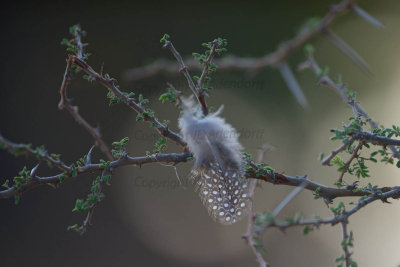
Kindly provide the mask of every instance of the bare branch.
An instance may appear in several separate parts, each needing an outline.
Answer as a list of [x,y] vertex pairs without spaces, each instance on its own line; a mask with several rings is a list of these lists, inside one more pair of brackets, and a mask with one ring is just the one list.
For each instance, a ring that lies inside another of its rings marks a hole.
[[[331,7],[326,15],[317,25],[303,29],[299,34],[290,40],[281,44],[276,51],[259,58],[254,58],[230,56],[220,59],[215,59],[214,62],[218,67],[219,70],[231,70],[236,69],[245,70],[249,72],[254,73],[268,66],[279,67],[283,76],[281,65],[292,53],[312,38],[317,35],[328,31],[328,27],[332,24],[335,19],[344,13],[349,9],[355,7],[355,0],[344,0],[336,5]],[[123,74],[124,79],[130,81],[134,81],[154,76],[161,72],[175,73],[176,67],[175,62],[164,59],[158,59],[151,64],[144,66],[126,70]],[[204,111],[206,106],[205,99],[197,96],[198,90],[187,71],[188,68],[192,69],[200,69],[203,67],[195,60],[191,59],[187,59],[185,65],[180,54],[175,51],[171,50],[181,66],[181,70],[188,81],[189,86],[199,101]],[[287,75],[283,77],[289,88],[301,106],[307,106],[307,101],[297,83]],[[333,39],[353,59],[362,66],[363,70],[370,72],[368,66],[357,53],[350,48],[339,38]],[[174,49],[167,41],[164,46],[169,48]]]
[[[336,18],[343,14],[354,5],[355,0],[343,0],[338,4],[331,7],[325,16],[315,27],[307,28],[299,33],[298,35],[280,45],[277,50],[260,58],[254,58],[230,56],[220,59],[215,59],[214,62],[218,67],[219,70],[223,70],[238,69],[250,71],[256,71],[268,66],[275,66],[284,61],[297,49],[302,46],[308,41],[326,29],[334,22]],[[123,75],[126,80],[133,81],[151,77],[158,74],[163,71],[174,73],[176,72],[176,66],[174,61],[170,61],[163,59],[159,59],[151,64],[142,67],[134,68],[125,71]],[[196,69],[201,70],[202,66],[192,59],[190,60],[186,60],[187,65],[185,66],[193,70]]]

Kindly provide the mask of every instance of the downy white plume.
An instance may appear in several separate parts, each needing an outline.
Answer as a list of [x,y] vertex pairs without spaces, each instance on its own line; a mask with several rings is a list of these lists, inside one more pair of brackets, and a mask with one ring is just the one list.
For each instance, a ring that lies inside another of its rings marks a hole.
[[183,113],[179,120],[179,126],[185,142],[187,143],[189,150],[193,153],[195,162],[191,172],[191,177],[196,184],[196,188],[202,201],[212,218],[220,223],[227,225],[234,223],[245,213],[248,199],[247,195],[248,185],[247,180],[243,177],[242,160],[241,152],[242,148],[238,140],[239,135],[236,130],[221,117],[222,107],[215,113],[202,117],[199,108],[194,105],[191,99],[182,99]]

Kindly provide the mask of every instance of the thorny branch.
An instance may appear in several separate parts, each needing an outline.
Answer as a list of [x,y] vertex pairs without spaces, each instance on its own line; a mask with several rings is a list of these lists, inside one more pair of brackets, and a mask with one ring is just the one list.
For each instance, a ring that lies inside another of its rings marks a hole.
[[347,243],[347,240],[349,240],[349,235],[347,231],[347,227],[348,223],[346,222],[341,222],[343,235],[342,247],[345,254],[344,257],[345,262],[346,266],[346,267],[350,267],[351,258],[351,254],[346,243]]
[[[95,140],[100,149],[107,157],[110,160],[114,159],[108,147],[102,139],[99,130],[94,128],[80,115],[78,111],[78,107],[71,104],[71,100],[67,96],[67,85],[71,78],[71,68],[74,63],[72,56],[70,56],[67,61],[66,69],[60,90],[60,94],[61,98],[58,106],[60,110],[67,109],[74,118],[76,122],[84,127],[92,136]],[[83,50],[85,45],[81,41],[82,30],[79,25],[76,25],[76,32],[74,42],[77,48],[77,58],[83,60]]]
[[360,149],[365,143],[365,141],[360,141],[354,150],[351,156],[345,164],[345,165],[339,177],[338,182],[342,183],[344,174],[347,172],[353,160],[357,158],[359,155],[358,153]]
[[[96,193],[100,200],[104,177],[120,167],[128,165],[140,165],[149,163],[160,162],[177,164],[188,161],[192,156],[189,152],[164,154],[160,153],[141,157],[132,157],[125,153],[120,159],[115,159],[102,139],[98,130],[89,125],[83,117],[79,115],[77,107],[71,105],[66,93],[67,85],[71,78],[71,66],[77,66],[90,76],[92,81],[100,83],[134,111],[143,116],[145,120],[155,125],[160,135],[166,137],[183,147],[187,146],[180,135],[172,131],[166,126],[158,121],[154,115],[146,113],[146,108],[139,102],[123,93],[116,85],[116,80],[97,72],[86,62],[83,49],[86,45],[81,42],[82,31],[78,25],[74,40],[77,50],[75,54],[68,57],[66,69],[60,91],[61,99],[59,105],[60,109],[66,108],[79,124],[83,126],[94,138],[98,147],[107,157],[110,161],[107,167],[99,163],[91,163],[91,154],[92,148],[88,154],[86,165],[75,169],[42,149],[33,149],[28,145],[14,143],[6,139],[0,133],[0,144],[11,153],[17,155],[26,154],[36,158],[40,162],[44,161],[62,172],[52,176],[42,177],[37,175],[39,164],[32,169],[28,180],[22,184],[19,188],[13,187],[0,191],[0,198],[7,198],[17,196],[34,187],[45,184],[59,185],[62,181],[62,177],[67,178],[88,173],[101,173],[99,184]],[[253,239],[269,227],[276,227],[282,230],[294,226],[309,226],[318,227],[325,224],[333,225],[341,223],[343,228],[343,240],[348,240],[347,225],[349,217],[363,207],[377,200],[388,202],[389,198],[400,199],[400,187],[386,187],[370,189],[358,188],[355,183],[344,188],[334,188],[319,184],[310,180],[306,177],[295,177],[265,169],[260,165],[248,159],[245,177],[251,178],[250,197],[254,197],[254,191],[257,180],[261,180],[273,184],[294,186],[298,188],[281,203],[282,207],[286,206],[303,188],[309,190],[329,203],[334,199],[340,197],[362,197],[350,211],[343,210],[328,219],[305,220],[301,218],[292,222],[279,222],[274,219],[282,208],[276,209],[268,223],[254,227],[257,217],[251,203],[250,208],[248,231],[244,237],[249,243],[261,266],[268,266],[258,249],[259,244]],[[351,9],[362,18],[379,27],[384,27],[381,23],[356,5],[354,0],[345,0],[330,9],[328,13],[316,26],[303,29],[297,36],[281,45],[275,52],[258,59],[241,58],[233,56],[218,60],[213,59],[217,45],[215,42],[204,65],[202,73],[197,85],[193,81],[187,68],[199,68],[190,61],[186,66],[180,55],[170,41],[165,42],[164,47],[169,48],[177,60],[190,88],[195,95],[202,108],[204,116],[209,113],[205,99],[206,94],[202,89],[204,81],[209,71],[209,64],[212,62],[218,65],[220,69],[245,69],[251,71],[255,71],[267,66],[275,66],[280,67],[282,75],[294,91],[300,89],[286,61],[289,55],[315,35],[323,32],[330,40],[365,70],[369,70],[367,64],[348,46],[328,29],[336,17]],[[360,141],[351,158],[345,163],[348,168],[352,160],[358,156],[358,150],[366,143],[390,147],[393,153],[393,157],[400,159],[400,153],[395,146],[400,146],[400,140],[380,136],[364,131],[360,131],[351,135],[350,139],[334,151],[321,162],[325,165],[329,165],[332,158],[345,149],[355,140]],[[378,125],[372,120],[360,105],[346,95],[344,85],[335,83],[326,75],[321,75],[320,84],[329,87],[339,94],[343,101],[351,106],[356,116],[363,116],[368,119],[372,129]],[[133,70],[129,76],[133,79],[138,79],[151,76],[164,69],[175,71],[175,63],[165,62],[162,68],[156,65],[162,61],[157,61],[151,65]],[[311,56],[300,68],[310,68],[319,75],[322,70]],[[83,223],[84,228],[90,224],[93,211],[97,204],[93,204],[89,209],[88,213]],[[344,249],[346,266],[349,266],[351,254],[346,246]],[[302,98],[298,93],[296,99]]]
[[331,225],[333,226],[339,223],[347,223],[350,216],[354,214],[362,208],[375,201],[380,200],[387,203],[389,198],[396,199],[400,199],[400,186],[392,188],[385,193],[380,193],[376,192],[370,196],[360,200],[353,208],[348,211],[343,211],[342,215],[330,217],[331,218],[323,219],[318,218],[313,220],[308,220],[301,218],[297,221],[291,222],[280,222],[275,220],[271,220],[268,224],[260,226],[257,230],[261,232],[266,230],[268,228],[278,228],[283,231],[290,227],[297,226],[309,226],[318,227],[322,225]]
[[[338,84],[332,81],[330,77],[326,74],[319,77],[319,84],[326,87],[331,89],[339,95],[343,101],[351,107],[355,116],[362,116],[367,119],[369,119],[370,128],[374,128],[378,126],[378,123],[371,119],[367,112],[357,103],[352,99],[348,97],[345,90],[346,88],[344,84]],[[359,140],[365,140],[370,142],[374,144],[386,145],[390,148],[392,152],[394,157],[400,160],[400,152],[394,147],[399,145],[400,141],[395,139],[387,140],[387,138],[374,135],[370,133],[364,132],[356,133],[352,138]],[[311,54],[310,57],[303,63],[299,65],[298,69],[303,70],[309,68],[317,75],[324,73]],[[329,157],[333,157],[332,155],[336,153],[334,150],[331,155],[326,159],[322,160],[325,165]],[[346,147],[341,146],[341,150]]]
[[[40,185],[44,185],[48,184],[59,185],[62,181],[61,176],[66,176],[66,178],[91,173],[101,173],[104,169],[100,163],[92,163],[88,162],[85,166],[80,167],[75,170],[60,160],[56,160],[48,155],[47,151],[43,151],[39,154],[32,149],[22,144],[16,144],[6,139],[0,135],[0,143],[4,144],[10,153],[15,154],[22,154],[21,150],[31,156],[35,157],[40,161],[46,161],[51,166],[59,169],[63,172],[52,176],[42,177],[36,175],[29,181],[21,185],[20,190],[13,187],[0,191],[0,198],[9,198],[23,193],[28,190],[36,187]],[[110,172],[111,172],[120,167],[130,165],[140,166],[146,164],[157,162],[172,163],[176,164],[187,161],[191,155],[188,151],[180,154],[173,153],[165,154],[155,154],[147,156],[136,157],[132,157],[126,154],[119,159],[110,162],[109,167]],[[77,173],[73,173],[74,170]]]
[[149,115],[145,114],[146,109],[132,98],[129,97],[122,93],[116,86],[116,80],[112,78],[107,78],[93,70],[93,68],[84,61],[71,54],[70,59],[73,63],[79,67],[86,73],[92,77],[92,80],[97,82],[104,86],[116,96],[122,100],[122,102],[138,113],[144,115],[144,120],[154,124],[156,129],[162,136],[166,137],[179,144],[185,147],[185,143],[182,139],[179,134],[175,133],[166,126],[157,120],[157,118],[153,115]]
[[201,77],[198,83],[198,86],[196,86],[190,74],[189,73],[188,69],[179,53],[175,48],[171,41],[167,40],[166,40],[164,46],[163,44],[163,48],[168,48],[172,53],[176,59],[179,64],[180,67],[179,72],[183,73],[188,83],[189,87],[190,88],[197,99],[202,108],[203,115],[206,116],[208,113],[208,109],[205,98],[205,94],[202,90],[202,85],[204,81],[205,76],[208,74],[208,68],[209,64],[213,58],[214,57],[216,44],[214,45],[212,51],[214,51],[210,54],[208,60],[207,58],[208,63],[206,63]]
[[[254,203],[254,197],[255,191],[258,181],[257,179],[252,179],[249,184],[249,198],[250,200],[248,206],[248,212],[249,212],[248,216],[247,231],[245,235],[243,235],[243,239],[245,239],[251,248],[258,262],[261,267],[266,267],[270,265],[265,261],[262,254],[262,251],[260,251],[259,242],[261,237],[254,232],[253,227],[254,222],[255,218]],[[257,160],[258,162],[262,162],[264,158],[265,153],[271,148],[268,144],[264,144],[263,146],[258,149],[258,153]]]
[[[41,177],[37,176],[38,179],[34,179],[22,185],[21,190],[17,190],[13,187],[0,191],[0,198],[8,198],[22,193],[37,186],[45,184],[60,184],[60,176],[65,175],[72,178],[72,168],[60,161],[52,158],[47,155],[47,151],[43,152],[39,155],[32,149],[23,144],[16,144],[8,140],[0,135],[0,143],[4,144],[9,151],[14,154],[21,149],[30,155],[37,158],[40,161],[47,161],[49,165],[57,168],[63,171],[63,173],[47,177]],[[165,154],[157,154],[139,157],[131,157],[127,155],[117,160],[111,161],[110,168],[114,170],[121,166],[132,165],[139,165],[157,162],[174,163],[186,162],[192,155],[188,152],[177,154],[173,153]],[[299,186],[304,181],[304,177],[295,177],[280,173],[265,170],[256,163],[250,160],[247,161],[250,167],[246,172],[246,177],[251,178],[278,185]],[[367,190],[361,190],[353,191],[354,187],[350,186],[342,189],[338,188],[330,187],[311,181],[304,188],[314,192],[318,189],[319,195],[329,202],[334,199],[340,197],[349,197],[369,195],[371,192]],[[76,170],[76,175],[91,173],[97,173],[103,170],[100,164],[88,164]],[[390,188],[384,187],[379,189],[383,192],[387,192]]]

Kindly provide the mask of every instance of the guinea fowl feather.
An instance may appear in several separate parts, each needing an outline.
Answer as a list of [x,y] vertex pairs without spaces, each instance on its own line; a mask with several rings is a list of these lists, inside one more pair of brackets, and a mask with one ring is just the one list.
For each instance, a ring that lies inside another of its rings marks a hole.
[[243,174],[241,149],[243,149],[238,140],[239,135],[236,130],[221,117],[222,107],[216,112],[203,117],[191,99],[182,99],[183,112],[179,120],[179,127],[184,140],[187,144],[190,151],[194,156],[194,164],[190,176],[196,185],[195,189],[198,193],[204,205],[213,219],[220,223],[227,225],[234,223],[242,217],[245,212],[248,199],[247,195],[248,187],[248,183]]

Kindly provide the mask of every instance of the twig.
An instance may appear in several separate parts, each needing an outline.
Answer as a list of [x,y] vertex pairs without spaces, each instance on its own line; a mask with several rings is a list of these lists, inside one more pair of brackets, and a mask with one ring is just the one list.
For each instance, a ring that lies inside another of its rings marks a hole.
[[334,216],[326,219],[320,219],[308,220],[302,219],[297,221],[291,222],[279,222],[275,220],[271,221],[266,226],[260,227],[259,231],[263,231],[267,228],[277,228],[283,231],[290,227],[299,226],[311,226],[318,227],[321,225],[335,225],[342,222],[348,222],[349,217],[354,214],[362,208],[373,202],[377,200],[381,200],[385,202],[390,198],[396,199],[400,199],[400,186],[391,188],[391,189],[385,193],[379,194],[376,193],[359,201],[358,204],[348,211],[344,211],[342,215],[338,216]]
[[102,192],[102,188],[104,181],[104,177],[111,171],[109,170],[111,169],[107,168],[102,171],[102,173],[100,179],[98,183],[96,192],[95,192],[97,196],[97,201],[96,203],[92,203],[89,207],[89,210],[85,219],[82,225],[83,229],[86,230],[86,229],[90,224],[91,226],[91,220],[93,216],[94,210],[99,203],[102,199],[101,192]]
[[216,48],[220,45],[217,39],[212,42],[212,46],[209,55],[204,63],[204,67],[201,75],[198,81],[198,89],[201,90],[202,90],[204,83],[205,78],[209,73],[209,66],[211,63],[214,57],[216,52]]
[[[139,114],[143,114],[145,112],[145,108],[137,103],[132,99],[122,93],[115,85],[116,80],[112,78],[107,78],[99,74],[93,70],[91,66],[84,61],[72,55],[70,58],[74,64],[81,68],[85,72],[92,77],[93,80],[99,83],[105,87],[110,91],[124,103]],[[186,146],[186,143],[182,139],[180,135],[172,131],[165,125],[158,121],[156,117],[152,115],[146,115],[143,119],[155,125],[158,132],[163,136],[168,138],[182,146]]]
[[[323,86],[327,87],[331,89],[339,95],[343,101],[351,107],[355,116],[362,116],[368,119],[371,128],[374,128],[378,126],[378,123],[371,119],[371,118],[363,108],[357,103],[352,99],[348,97],[345,91],[345,86],[342,84],[337,84],[330,79],[328,75],[322,75],[319,79],[319,84]],[[321,69],[313,57],[314,56],[310,56],[305,62],[299,65],[298,69],[303,70],[309,68],[317,75],[323,73]],[[392,152],[394,157],[400,160],[400,152],[396,149],[395,145],[399,145],[395,139],[391,139],[396,141],[389,141],[394,143],[394,145],[388,143],[388,146]],[[387,142],[387,140],[384,141],[385,138],[378,138],[378,136],[375,137],[369,136],[378,142],[378,140],[382,142]]]
[[[110,150],[101,137],[99,130],[91,126],[78,112],[78,107],[71,105],[70,101],[67,96],[67,86],[69,81],[71,77],[71,68],[74,63],[74,56],[70,56],[67,61],[66,69],[64,75],[60,90],[60,94],[61,98],[58,106],[60,110],[67,109],[74,118],[76,122],[86,129],[95,140],[96,144],[105,155],[110,160],[114,159]],[[81,34],[82,32],[79,25],[76,25],[76,33],[74,37],[76,48],[77,46],[77,58],[83,60],[83,49],[84,45],[81,41]]]
[[[179,72],[183,73],[187,81],[190,88],[197,99],[202,108],[203,115],[207,115],[208,113],[208,109],[204,95],[205,96],[201,89],[201,87],[197,88],[192,78],[189,73],[188,69],[179,53],[175,48],[171,41],[167,40],[166,40],[164,46],[163,44],[163,48],[168,48],[172,53],[178,62],[178,63],[180,67]],[[208,72],[208,64],[206,64],[202,76],[206,72]],[[214,48],[214,52],[213,55],[215,53],[215,49]],[[211,62],[212,56],[211,58],[209,57]],[[204,81],[204,77],[203,76],[203,80],[202,83]],[[200,85],[200,81],[199,79],[199,83]]]
[[[45,177],[34,176],[34,179],[22,184],[20,190],[13,187],[4,190],[0,190],[0,198],[8,198],[25,192],[40,185],[51,184],[56,185],[62,182],[61,177],[68,178],[73,176],[71,167],[67,166],[66,164],[47,155],[46,151],[39,153],[23,144],[16,144],[6,139],[0,135],[0,143],[5,145],[12,154],[17,148],[19,152],[24,150],[27,154],[47,162],[52,166],[56,167],[63,172],[56,175]],[[182,162],[186,162],[192,155],[188,152],[178,154],[174,153],[164,154],[156,154],[148,156],[138,157],[133,157],[126,155],[119,159],[110,162],[109,169],[113,170],[121,166],[132,165],[140,166],[144,164],[159,162],[172,163],[177,164]],[[94,173],[103,171],[102,164],[87,164],[77,169],[76,170],[76,176],[89,173]]]
[[[263,257],[262,254],[257,246],[260,245],[255,243],[255,238],[261,239],[261,236],[254,231],[253,226],[254,221],[255,217],[254,206],[254,195],[256,187],[258,180],[252,178],[249,184],[249,190],[248,194],[250,200],[248,204],[248,208],[249,216],[248,214],[247,232],[243,237],[247,242],[251,248],[256,258],[259,263],[260,267],[265,267],[269,266]],[[262,162],[264,157],[265,152],[271,148],[268,144],[264,144],[263,146],[258,149],[258,154],[257,158],[258,162]]]
[[343,235],[342,248],[344,252],[344,258],[346,266],[346,267],[350,267],[351,258],[352,252],[351,254],[348,248],[347,244],[349,237],[348,233],[347,232],[347,222],[341,221]]
[[355,158],[358,158],[358,152],[360,149],[365,143],[365,141],[360,141],[354,150],[351,156],[345,164],[343,170],[342,170],[338,180],[337,181],[337,182],[342,183],[344,174],[347,172],[350,166],[350,165]]
[[356,140],[363,140],[371,143],[375,145],[375,144],[385,146],[400,146],[400,140],[396,139],[392,139],[387,137],[381,136],[379,136],[375,134],[363,131],[362,132],[358,132],[352,135],[352,139],[353,138]]
[[33,149],[29,146],[31,145],[21,144],[17,144],[10,141],[4,137],[0,134],[0,143],[4,145],[7,150],[12,154],[25,154],[29,156],[36,157],[39,161],[43,161],[47,162],[50,166],[54,166],[63,171],[69,172],[70,171],[70,167],[66,165],[66,164],[59,160],[50,156],[47,151],[43,150],[38,151],[38,149]]
[[336,149],[332,151],[331,150],[331,154],[322,160],[321,163],[323,165],[332,166],[332,164],[330,163],[333,158],[342,151],[346,149],[349,145],[351,145],[354,140],[355,139],[351,138],[346,141],[346,142]]

